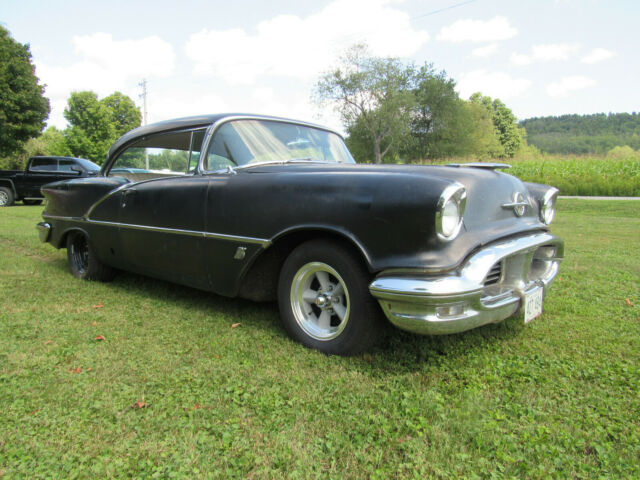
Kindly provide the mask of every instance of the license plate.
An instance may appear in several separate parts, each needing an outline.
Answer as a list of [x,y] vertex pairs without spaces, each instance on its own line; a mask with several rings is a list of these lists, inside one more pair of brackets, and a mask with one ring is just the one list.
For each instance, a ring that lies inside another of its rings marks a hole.
[[524,322],[528,323],[537,317],[542,314],[543,298],[543,288],[538,288],[533,291],[526,294],[525,299],[525,311]]

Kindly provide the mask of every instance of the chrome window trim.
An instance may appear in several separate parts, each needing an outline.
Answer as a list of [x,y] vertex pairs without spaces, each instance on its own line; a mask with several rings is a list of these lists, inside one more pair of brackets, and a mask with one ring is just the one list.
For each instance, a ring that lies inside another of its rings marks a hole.
[[271,244],[271,240],[244,236],[203,231],[199,231],[180,229],[131,224],[98,220],[94,220],[82,217],[73,217],[57,216],[46,214],[42,214],[43,218],[48,219],[85,222],[92,224],[139,230],[174,234],[232,241],[242,243],[256,244],[266,248]]

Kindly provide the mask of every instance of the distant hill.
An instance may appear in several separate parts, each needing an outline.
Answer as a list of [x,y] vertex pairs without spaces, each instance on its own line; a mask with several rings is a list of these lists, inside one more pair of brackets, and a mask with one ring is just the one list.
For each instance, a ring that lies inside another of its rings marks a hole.
[[547,153],[574,154],[605,153],[615,146],[627,145],[636,150],[640,149],[640,113],[619,113],[580,115],[568,115],[530,118],[520,121],[519,125],[526,129],[528,143]]

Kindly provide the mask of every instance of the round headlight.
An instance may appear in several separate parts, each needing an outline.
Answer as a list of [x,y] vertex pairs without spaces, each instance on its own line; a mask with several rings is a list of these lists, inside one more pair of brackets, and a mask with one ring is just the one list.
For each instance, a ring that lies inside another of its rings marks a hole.
[[445,188],[439,199],[436,214],[436,231],[439,239],[446,241],[453,240],[458,234],[462,226],[462,221],[466,204],[466,191],[464,187],[457,182]]
[[558,192],[558,189],[550,188],[545,194],[541,200],[540,211],[540,217],[541,221],[547,225],[551,223],[554,217],[555,213],[555,204]]

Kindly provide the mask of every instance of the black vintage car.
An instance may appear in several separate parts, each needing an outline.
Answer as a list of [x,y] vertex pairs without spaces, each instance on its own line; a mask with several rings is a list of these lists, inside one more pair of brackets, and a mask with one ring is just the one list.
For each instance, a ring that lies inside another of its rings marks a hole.
[[293,339],[327,353],[352,354],[372,346],[383,328],[384,316],[401,329],[423,334],[449,334],[496,322],[522,311],[527,322],[541,313],[544,295],[556,274],[563,255],[563,241],[547,231],[553,218],[556,188],[523,182],[498,170],[509,166],[486,163],[448,166],[356,165],[339,134],[317,125],[266,116],[224,114],[178,119],[141,127],[126,134],[115,143],[99,176],[53,183],[41,189],[48,202],[39,227],[41,239],[58,248],[67,248],[70,271],[77,277],[92,280],[108,280],[118,268],[230,296],[278,301],[284,326]]

